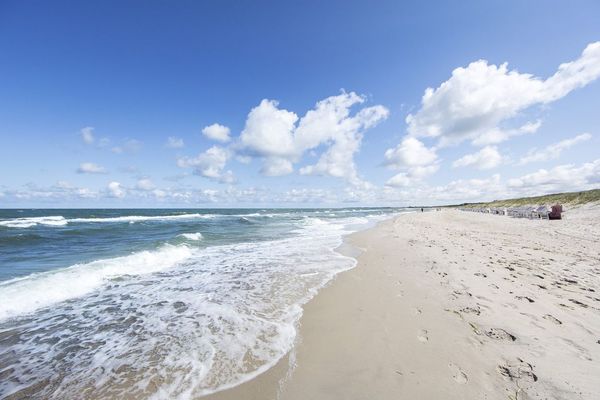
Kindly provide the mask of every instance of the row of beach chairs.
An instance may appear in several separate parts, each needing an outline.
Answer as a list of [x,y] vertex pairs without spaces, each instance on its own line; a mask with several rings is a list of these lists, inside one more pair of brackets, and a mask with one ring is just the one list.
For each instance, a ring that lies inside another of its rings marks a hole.
[[485,213],[489,214],[509,216],[515,218],[542,219],[561,219],[563,210],[561,205],[557,204],[550,207],[544,205],[536,207],[529,206],[519,207],[505,207],[501,208],[485,207],[465,207],[459,209],[463,211]]

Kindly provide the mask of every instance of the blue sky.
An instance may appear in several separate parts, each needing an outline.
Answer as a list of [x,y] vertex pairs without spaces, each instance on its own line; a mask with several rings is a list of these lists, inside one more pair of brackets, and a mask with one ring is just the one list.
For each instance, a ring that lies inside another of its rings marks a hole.
[[561,1],[365,2],[208,1],[204,2],[43,2],[1,1],[0,14],[0,207],[151,207],[316,206],[442,204],[600,187],[600,82],[600,44],[600,3],[593,1]]

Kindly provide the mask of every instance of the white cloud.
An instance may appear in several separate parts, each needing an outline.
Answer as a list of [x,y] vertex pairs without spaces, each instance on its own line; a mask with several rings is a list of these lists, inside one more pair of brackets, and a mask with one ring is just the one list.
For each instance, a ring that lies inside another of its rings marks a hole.
[[64,201],[97,198],[98,194],[96,191],[86,188],[77,187],[65,181],[58,181],[55,185],[45,188],[30,184],[24,185],[23,189],[16,189],[7,190],[4,195],[8,201],[12,201],[16,204],[22,204],[23,201],[36,201],[40,200],[45,203],[52,204],[60,204]]
[[495,168],[503,162],[503,158],[496,147],[492,146],[487,146],[475,153],[468,154],[453,162],[453,167],[461,167],[472,166],[480,170]]
[[407,172],[403,172],[395,175],[386,182],[386,185],[392,187],[405,187],[410,185],[414,183],[414,179],[410,178]]
[[429,191],[427,197],[441,201],[463,200],[474,201],[484,198],[491,200],[497,198],[504,197],[505,190],[501,182],[501,178],[499,174],[495,174],[490,177],[482,179],[469,179],[465,180],[461,179],[453,181],[446,185],[433,187]]
[[85,127],[80,130],[80,134],[84,143],[89,144],[93,144],[95,140],[94,133],[93,135],[94,128],[92,127]]
[[422,142],[415,138],[410,136],[405,136],[400,144],[394,148],[387,149],[384,155],[386,165],[394,169],[400,169],[404,171],[398,173],[386,182],[386,186],[395,187],[404,187],[419,183],[423,179],[435,173],[439,168],[438,158],[435,149],[426,147]]
[[551,193],[597,189],[600,185],[600,159],[579,165],[560,165],[548,170],[543,169],[515,178],[503,181],[498,173],[487,178],[477,179],[460,179],[452,181],[447,184],[435,186],[420,185],[402,189],[405,185],[399,177],[396,185],[391,184],[380,193],[379,201],[399,201],[410,204],[449,204],[533,196]]
[[520,159],[519,164],[522,165],[534,162],[540,162],[559,158],[561,152],[579,143],[589,140],[593,136],[588,133],[584,133],[574,137],[563,140],[557,143],[552,144],[543,149],[530,149],[527,154]]
[[576,190],[582,190],[596,188],[600,183],[600,158],[592,162],[585,163],[578,167],[571,164],[557,166],[549,170],[541,169],[537,171],[508,181],[509,188],[521,188],[533,193],[546,193],[555,191]]
[[293,164],[288,160],[284,158],[276,157],[269,157],[264,160],[263,165],[260,171],[262,175],[271,176],[280,176],[289,174],[293,172]]
[[294,112],[278,108],[278,102],[271,100],[264,100],[250,112],[236,148],[241,155],[263,158],[264,162],[261,172],[266,175],[281,175],[293,172],[293,164],[299,162],[305,152],[323,145],[327,146],[316,163],[299,169],[301,174],[327,175],[342,178],[356,185],[365,184],[358,176],[353,156],[360,148],[363,132],[388,117],[388,109],[379,105],[361,109],[351,117],[350,108],[355,105],[363,103],[365,99],[357,94],[343,92],[339,95],[330,97],[320,101],[300,119]]
[[548,170],[543,169],[506,181],[496,174],[486,178],[454,180],[444,185],[430,186],[423,184],[407,187],[402,181],[402,177],[413,180],[420,176],[430,174],[432,169],[437,168],[437,164],[425,166],[416,166],[412,176],[407,172],[402,172],[395,185],[365,188],[350,185],[325,188],[297,187],[288,189],[224,186],[219,189],[196,189],[184,186],[168,187],[156,187],[150,182],[138,181],[134,188],[128,188],[115,181],[110,182],[104,190],[98,191],[77,187],[62,180],[50,187],[39,187],[33,184],[26,185],[18,189],[1,188],[4,195],[1,203],[18,205],[29,204],[61,204],[71,201],[75,204],[84,204],[81,200],[94,200],[90,204],[110,204],[116,200],[126,198],[139,204],[184,205],[190,207],[201,203],[238,205],[245,204],[261,205],[290,203],[323,204],[338,204],[359,202],[365,205],[394,205],[449,204],[537,195],[547,193],[592,189],[600,187],[600,159],[580,165],[560,165]]
[[96,198],[99,194],[95,191],[87,188],[75,188],[75,192],[78,197],[86,199]]
[[126,190],[119,182],[113,181],[107,185],[107,187],[108,193],[110,197],[120,198],[124,198],[126,194]]
[[356,186],[363,186],[367,183],[360,179],[354,161],[354,156],[360,149],[364,131],[369,129],[388,117],[389,111],[384,107],[380,105],[362,108],[351,117],[350,108],[355,105],[364,103],[365,99],[353,92],[344,93],[337,96],[333,96],[318,102],[315,109],[309,111],[300,121],[295,133],[295,144],[298,150],[302,152],[313,149],[322,144],[329,144],[329,148],[322,154],[316,164],[303,167],[299,173],[306,175],[312,174],[327,175],[344,179]]
[[474,144],[481,145],[496,143],[515,135],[534,131],[539,123],[532,123],[516,129],[503,129],[502,125],[508,122],[523,111],[535,105],[547,104],[563,97],[573,90],[584,86],[600,76],[600,41],[588,45],[579,58],[572,62],[561,64],[554,75],[545,80],[515,70],[509,71],[506,63],[499,66],[489,64],[484,60],[480,60],[454,70],[450,79],[443,83],[436,89],[429,88],[425,91],[420,110],[407,116],[408,132],[414,136],[438,137],[441,145],[453,144],[470,139]]
[[169,193],[164,190],[160,189],[156,189],[152,191],[153,194],[156,198],[161,199],[167,197],[168,194]]
[[166,145],[166,147],[171,148],[180,148],[184,147],[184,143],[183,139],[176,137],[171,136],[170,138],[169,136]]
[[437,158],[435,150],[428,148],[420,141],[414,137],[406,136],[398,146],[386,150],[384,157],[385,157],[385,164],[397,168],[429,165],[435,162]]
[[136,188],[139,190],[146,191],[150,191],[154,189],[155,187],[154,183],[149,179],[148,178],[144,178],[137,181]]
[[513,137],[522,135],[535,133],[542,125],[541,119],[534,122],[528,122],[518,128],[508,129],[493,128],[483,133],[472,140],[472,144],[478,146],[484,146],[503,142]]
[[231,155],[229,150],[218,146],[213,146],[194,158],[183,157],[178,159],[177,163],[180,168],[193,168],[195,174],[224,183],[233,183],[235,180],[231,171],[224,171],[226,164]]
[[240,145],[244,152],[257,157],[281,157],[285,158],[297,156],[294,144],[293,132],[298,118],[295,113],[277,108],[278,104],[276,101],[264,99],[258,106],[252,109],[248,115],[246,122],[245,127],[240,136]]
[[204,127],[202,130],[203,135],[212,140],[222,142],[226,142],[230,141],[230,129],[227,127],[216,123],[209,126]]
[[77,173],[99,174],[102,174],[107,173],[106,169],[103,167],[94,163],[88,162],[84,162],[86,163],[81,163],[77,170]]
[[395,175],[386,182],[386,186],[391,187],[405,187],[417,184],[421,182],[425,178],[437,172],[439,168],[439,163],[428,165],[409,167],[405,172],[401,172]]

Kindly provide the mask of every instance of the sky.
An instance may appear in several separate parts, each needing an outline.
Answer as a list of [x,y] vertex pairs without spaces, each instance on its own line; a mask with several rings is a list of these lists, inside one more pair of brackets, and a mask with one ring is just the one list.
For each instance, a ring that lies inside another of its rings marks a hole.
[[370,1],[71,1],[0,1],[0,207],[308,207],[437,205],[600,188],[600,2],[594,1]]

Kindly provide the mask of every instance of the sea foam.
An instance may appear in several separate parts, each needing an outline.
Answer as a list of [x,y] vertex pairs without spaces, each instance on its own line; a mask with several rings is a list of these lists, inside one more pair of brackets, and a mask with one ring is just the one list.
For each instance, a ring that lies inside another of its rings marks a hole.
[[32,227],[37,225],[56,226],[62,226],[67,225],[67,221],[64,217],[60,216],[46,216],[42,217],[35,217],[17,218],[4,220],[0,220],[0,226],[12,228],[27,228]]
[[185,246],[178,246],[166,245],[156,251],[142,251],[126,256],[94,261],[86,264],[77,264],[67,268],[28,276],[7,281],[0,283],[0,296],[3,300],[0,304],[0,320],[28,313],[70,299],[82,296],[98,288],[112,279],[120,276],[146,274],[156,272],[175,265],[191,255],[192,250]]
[[184,233],[178,236],[180,236],[191,241],[199,241],[203,239],[203,235],[201,233],[197,232],[198,233]]

